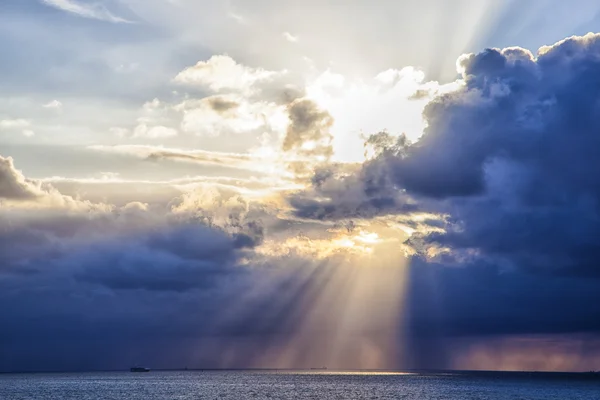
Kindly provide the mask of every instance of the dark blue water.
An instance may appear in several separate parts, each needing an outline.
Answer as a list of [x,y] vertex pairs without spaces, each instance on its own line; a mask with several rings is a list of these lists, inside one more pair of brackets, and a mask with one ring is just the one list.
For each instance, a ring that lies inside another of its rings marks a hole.
[[500,399],[523,400],[527,399],[554,400],[600,400],[600,381],[552,376],[534,376],[503,374],[382,374],[327,372],[260,372],[256,371],[166,372],[153,371],[149,373],[128,373],[30,374],[0,374],[0,400],[28,399],[63,400],[71,399],[84,400],[111,399],[143,400],[164,399],[321,399],[370,399],[479,400]]

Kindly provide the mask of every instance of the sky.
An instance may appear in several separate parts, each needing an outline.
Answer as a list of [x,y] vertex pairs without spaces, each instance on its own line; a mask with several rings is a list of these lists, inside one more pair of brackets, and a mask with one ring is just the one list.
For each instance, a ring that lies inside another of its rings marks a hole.
[[274,368],[526,370],[577,371],[600,370],[600,163],[600,34],[600,6],[594,1],[425,0],[412,1],[174,0],[2,0],[0,12],[0,371],[70,371],[126,369],[137,364],[155,368]]

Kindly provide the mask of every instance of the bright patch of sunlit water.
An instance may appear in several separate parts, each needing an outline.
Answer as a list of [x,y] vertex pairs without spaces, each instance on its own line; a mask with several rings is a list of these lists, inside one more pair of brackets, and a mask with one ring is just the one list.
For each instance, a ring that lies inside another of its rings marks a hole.
[[159,399],[394,399],[428,399],[463,400],[476,399],[581,400],[600,399],[600,381],[565,377],[498,374],[398,374],[320,372],[206,371],[165,372],[153,371],[149,373],[128,373],[30,374],[0,374],[0,400],[35,399],[54,400],[83,399],[87,400],[106,399],[148,400]]

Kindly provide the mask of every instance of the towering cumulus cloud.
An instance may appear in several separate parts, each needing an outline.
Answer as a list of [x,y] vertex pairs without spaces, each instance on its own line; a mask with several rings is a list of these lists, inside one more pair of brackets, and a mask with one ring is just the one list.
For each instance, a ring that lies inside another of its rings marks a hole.
[[[427,244],[447,247],[456,257],[462,250],[475,250],[479,257],[508,261],[510,266],[539,272],[581,275],[598,275],[600,271],[596,266],[599,228],[600,178],[596,150],[600,144],[598,108],[600,80],[600,35],[570,38],[551,46],[542,48],[537,57],[522,48],[491,49],[461,57],[459,63],[464,79],[464,88],[436,98],[424,109],[428,126],[421,140],[408,145],[403,137],[396,139],[384,133],[373,136],[368,141],[378,149],[376,157],[365,164],[358,174],[343,178],[349,188],[360,187],[360,197],[372,204],[375,194],[386,194],[377,198],[387,205],[393,203],[392,198],[412,198],[419,209],[452,216],[445,232],[428,235],[423,238]],[[314,192],[327,195],[325,188],[333,186],[338,175],[318,173],[315,178]],[[381,214],[404,213],[403,207],[378,207]],[[344,205],[332,195],[325,204],[332,209]],[[310,209],[293,200],[298,215],[307,215]]]

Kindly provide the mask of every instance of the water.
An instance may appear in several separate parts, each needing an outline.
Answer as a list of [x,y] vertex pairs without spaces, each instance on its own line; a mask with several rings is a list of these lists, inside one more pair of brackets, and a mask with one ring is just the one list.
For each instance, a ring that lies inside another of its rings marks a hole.
[[118,372],[114,373],[45,374],[0,374],[0,399],[5,400],[70,400],[125,399],[129,400],[180,399],[321,399],[361,399],[488,400],[492,399],[507,400],[600,400],[600,381],[552,375],[478,374],[390,374],[327,372],[316,372],[200,371],[170,372],[153,371],[149,373]]

